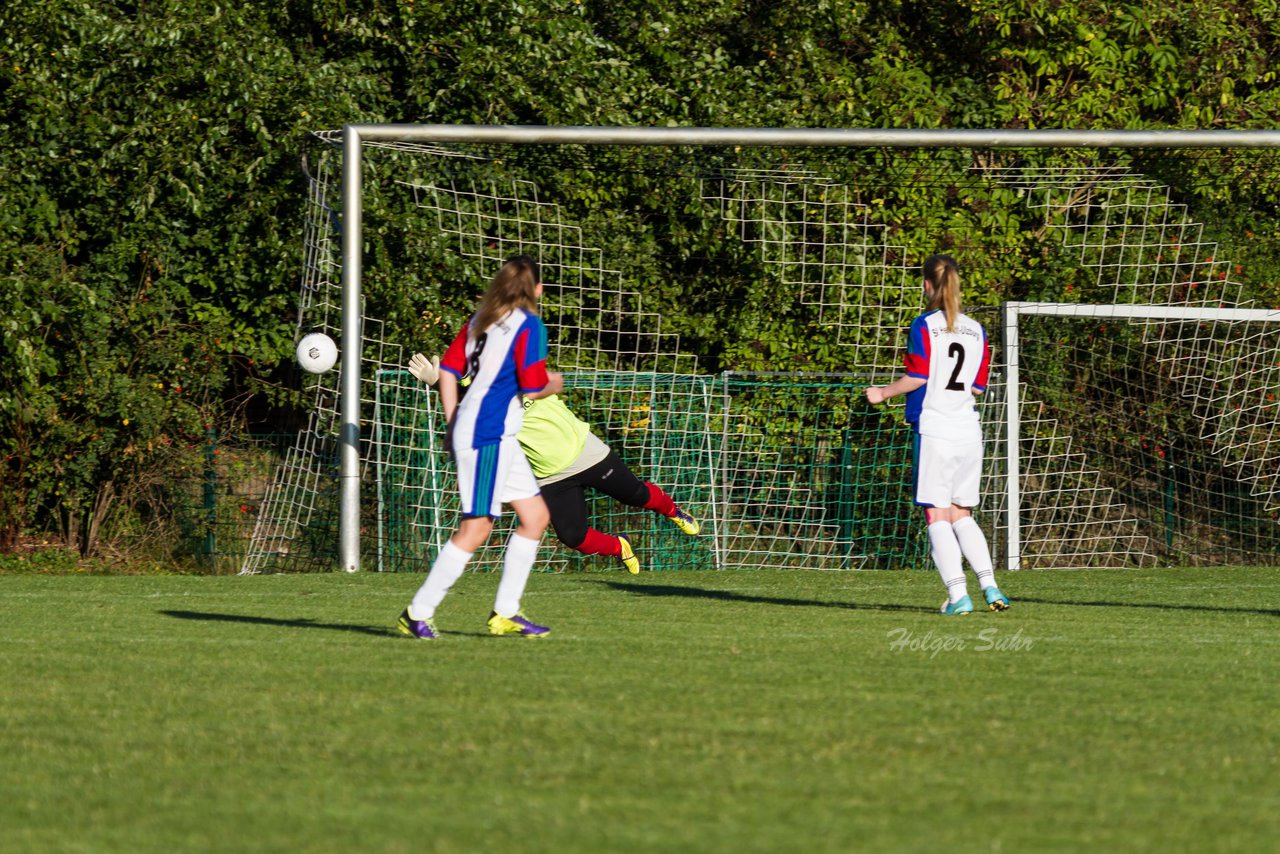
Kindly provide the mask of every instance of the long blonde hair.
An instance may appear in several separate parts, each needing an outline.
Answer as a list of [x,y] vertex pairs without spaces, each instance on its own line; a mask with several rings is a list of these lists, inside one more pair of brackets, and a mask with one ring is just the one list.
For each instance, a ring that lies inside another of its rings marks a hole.
[[922,265],[922,278],[932,284],[932,292],[928,300],[928,310],[943,310],[946,316],[948,332],[954,331],[955,323],[961,312],[960,281],[957,260],[951,256],[943,254],[936,254],[927,258]]
[[500,320],[515,308],[521,308],[532,314],[537,314],[538,295],[536,290],[541,281],[539,265],[530,255],[515,255],[506,261],[490,283],[474,316],[470,331],[471,338],[477,338],[496,322]]

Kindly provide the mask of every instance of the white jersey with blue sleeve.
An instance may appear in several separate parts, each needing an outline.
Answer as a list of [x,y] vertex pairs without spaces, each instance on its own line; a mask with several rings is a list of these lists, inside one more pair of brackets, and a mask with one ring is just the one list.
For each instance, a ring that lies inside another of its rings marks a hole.
[[470,322],[463,328],[442,357],[440,367],[469,382],[455,413],[452,438],[455,449],[476,448],[501,441],[505,437],[514,437],[521,427],[524,412],[519,395],[543,390],[549,382],[546,366],[548,351],[547,332],[541,318],[518,307],[475,338],[470,333]]
[[960,441],[981,440],[981,428],[973,391],[986,390],[990,361],[990,351],[985,331],[981,324],[964,314],[958,315],[951,331],[946,329],[946,314],[941,309],[925,313],[914,320],[908,333],[905,367],[907,375],[925,379],[925,384],[906,395],[906,417],[921,435]]

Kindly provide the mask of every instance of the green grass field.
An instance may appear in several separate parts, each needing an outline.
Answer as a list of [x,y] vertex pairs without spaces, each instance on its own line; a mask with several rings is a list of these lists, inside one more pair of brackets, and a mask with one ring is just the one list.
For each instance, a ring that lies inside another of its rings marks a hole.
[[1280,830],[1280,571],[1231,569],[1004,574],[1012,611],[946,619],[933,613],[943,593],[933,572],[759,572],[534,575],[525,611],[554,628],[549,639],[490,638],[483,633],[497,577],[465,576],[436,617],[447,637],[433,644],[394,635],[393,622],[423,577],[405,575],[210,577],[4,576],[0,644],[0,851],[607,851],[1272,850]]

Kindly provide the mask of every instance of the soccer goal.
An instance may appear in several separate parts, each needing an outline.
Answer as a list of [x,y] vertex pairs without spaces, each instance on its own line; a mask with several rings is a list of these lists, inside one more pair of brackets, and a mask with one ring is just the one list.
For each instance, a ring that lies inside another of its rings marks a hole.
[[1097,563],[1100,551],[1115,550],[1108,562],[1117,566],[1158,564],[1209,565],[1274,560],[1280,552],[1280,437],[1276,397],[1280,389],[1280,310],[1180,305],[1096,305],[1008,302],[1003,339],[1006,518],[1004,547],[1008,569],[1020,568],[1025,549],[1036,565],[1065,566]]
[[[935,250],[949,251],[961,260],[967,311],[985,324],[994,347],[993,379],[982,406],[989,453],[980,518],[1002,566],[1031,568],[1280,563],[1276,393],[1280,393],[1280,259],[1275,224],[1280,134],[1264,132],[974,132],[356,126],[318,135],[310,153],[299,332],[326,331],[343,343],[340,370],[307,379],[316,405],[261,504],[244,572],[335,568],[424,569],[457,520],[452,477],[435,396],[403,370],[410,354],[441,351],[502,259],[523,251],[541,260],[553,365],[567,374],[566,400],[640,475],[661,485],[704,520],[703,536],[692,540],[604,500],[591,508],[599,528],[635,534],[645,568],[902,568],[928,565],[920,523],[909,502],[910,436],[898,406],[870,408],[861,390],[898,372],[904,329],[921,306],[918,263]],[[550,546],[544,564],[553,570],[609,566]]]

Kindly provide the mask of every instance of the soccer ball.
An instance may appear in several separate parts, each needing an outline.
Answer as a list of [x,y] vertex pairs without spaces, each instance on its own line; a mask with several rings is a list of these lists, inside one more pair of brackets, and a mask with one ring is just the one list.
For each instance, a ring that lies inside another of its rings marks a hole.
[[338,349],[333,339],[323,333],[310,333],[302,338],[299,342],[296,349],[296,357],[299,364],[303,369],[313,374],[322,374],[333,368],[338,358]]

